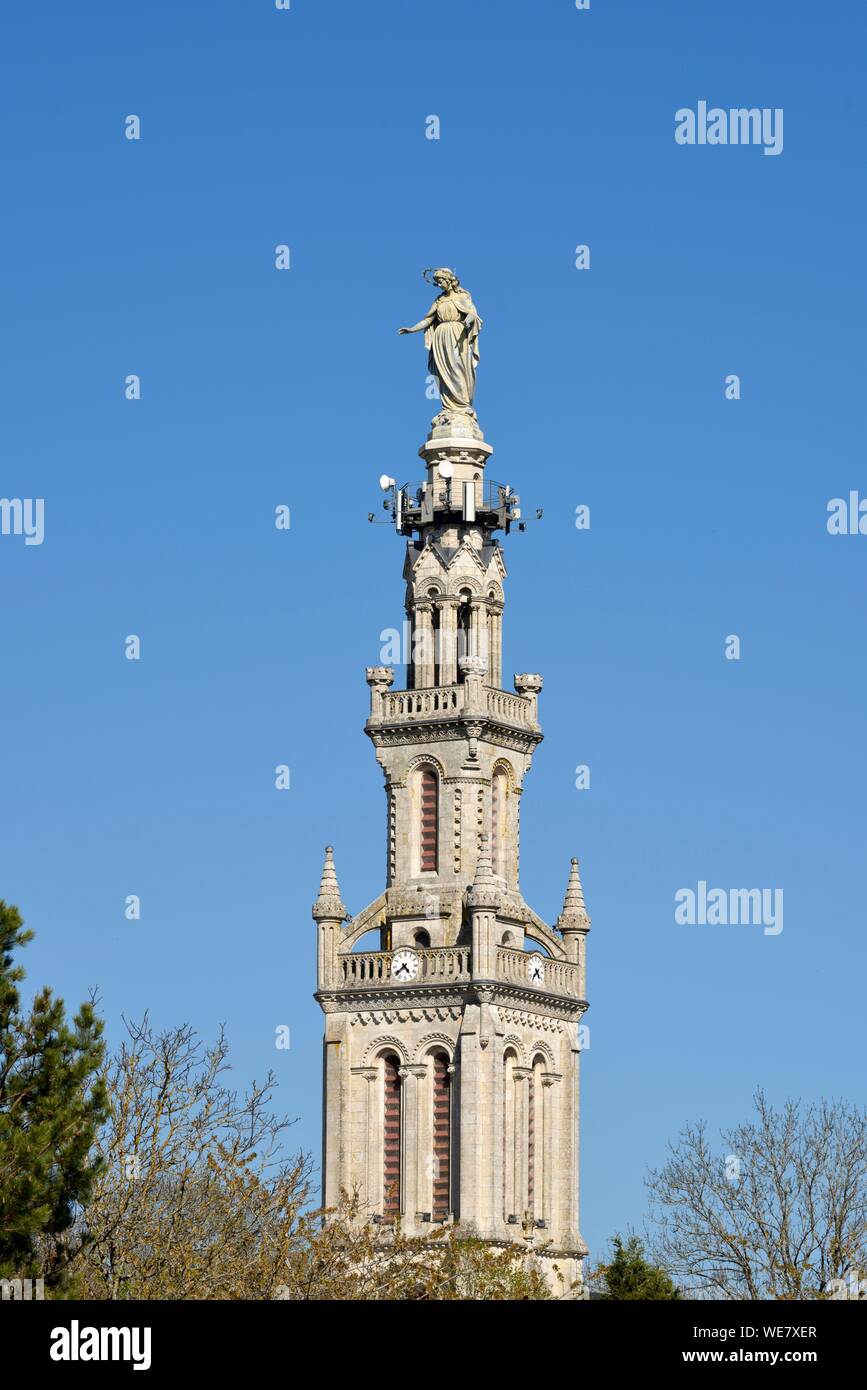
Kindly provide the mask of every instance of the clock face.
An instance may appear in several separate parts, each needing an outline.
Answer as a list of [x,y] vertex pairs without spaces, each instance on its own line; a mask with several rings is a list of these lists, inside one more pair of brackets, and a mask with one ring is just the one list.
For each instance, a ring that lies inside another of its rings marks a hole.
[[416,952],[407,948],[403,948],[394,953],[391,964],[391,975],[393,980],[405,982],[416,978],[420,969],[420,959]]
[[545,970],[543,958],[537,954],[533,954],[528,959],[526,965],[528,979],[531,984],[541,986],[544,984],[545,974]]

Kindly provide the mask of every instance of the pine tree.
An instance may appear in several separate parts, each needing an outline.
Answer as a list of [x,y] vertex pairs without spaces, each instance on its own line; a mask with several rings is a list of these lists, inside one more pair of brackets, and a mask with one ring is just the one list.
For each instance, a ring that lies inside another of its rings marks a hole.
[[46,1288],[60,1295],[68,1285],[68,1263],[73,1247],[68,1237],[81,1205],[87,1201],[100,1166],[92,1151],[97,1132],[109,1115],[106,1087],[100,1074],[104,1058],[103,1025],[91,1003],[83,1003],[70,1026],[62,1002],[47,986],[36,995],[29,1014],[22,1013],[18,987],[25,975],[21,966],[13,965],[14,952],[32,939],[33,932],[24,929],[18,909],[0,900],[0,1279],[44,1278]]
[[620,1301],[633,1300],[676,1300],[682,1297],[665,1270],[647,1261],[641,1240],[635,1235],[629,1236],[625,1243],[618,1234],[613,1240],[614,1256],[610,1262],[602,1266],[599,1272],[603,1277],[605,1289],[601,1295],[603,1299]]

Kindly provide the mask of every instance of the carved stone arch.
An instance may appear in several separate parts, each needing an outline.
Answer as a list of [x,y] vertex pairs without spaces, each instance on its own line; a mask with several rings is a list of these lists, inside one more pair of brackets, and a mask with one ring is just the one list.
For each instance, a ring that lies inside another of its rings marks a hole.
[[491,769],[491,778],[501,768],[508,776],[511,792],[517,791],[518,777],[514,766],[506,757],[498,756]]
[[340,950],[341,954],[350,952],[355,943],[368,932],[384,925],[387,901],[387,895],[383,893],[362,911],[354,916],[345,928],[340,940]]
[[504,592],[502,586],[499,582],[488,579],[485,583],[485,597],[499,604],[504,604]]
[[502,1057],[505,1058],[506,1054],[511,1048],[516,1052],[519,1065],[523,1067],[527,1067],[527,1061],[526,1052],[522,1040],[516,1035],[509,1034],[503,1038],[502,1047]]
[[530,1044],[528,1048],[528,1063],[531,1068],[537,1056],[541,1055],[547,1064],[548,1069],[552,1071],[556,1070],[555,1058],[553,1051],[548,1043],[541,1040],[534,1039]]
[[402,1067],[409,1065],[409,1056],[405,1044],[399,1037],[392,1035],[379,1036],[369,1044],[364,1053],[363,1066],[369,1066],[380,1056],[389,1051],[396,1052],[400,1058]]
[[434,1032],[425,1035],[416,1046],[413,1061],[420,1064],[431,1050],[440,1049],[445,1050],[449,1058],[450,1064],[454,1065],[455,1057],[455,1041],[446,1033]]
[[445,781],[446,777],[445,767],[437,757],[428,752],[414,756],[406,766],[403,776],[404,785],[408,781],[410,776],[421,766],[429,765],[435,769],[441,781]]
[[482,596],[484,589],[484,582],[476,576],[463,573],[450,569],[449,578],[449,597],[457,599],[462,589],[468,589],[475,598]]
[[543,931],[534,923],[525,926],[525,940],[531,942],[543,952],[547,954],[550,959],[557,960],[565,959],[565,951],[562,941],[554,936],[549,929]]

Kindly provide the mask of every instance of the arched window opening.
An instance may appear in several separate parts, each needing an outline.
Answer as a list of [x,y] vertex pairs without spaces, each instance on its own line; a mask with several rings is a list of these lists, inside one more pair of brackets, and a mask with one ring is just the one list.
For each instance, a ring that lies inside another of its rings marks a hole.
[[545,1146],[542,1073],[545,1068],[545,1059],[537,1055],[534,1059],[529,1075],[528,1112],[528,1210],[535,1219],[544,1218],[545,1174],[544,1170],[546,1150]]
[[438,781],[436,773],[431,768],[423,768],[420,775],[420,815],[419,860],[421,872],[436,872],[438,868]]
[[451,1209],[450,1194],[451,1101],[451,1078],[449,1070],[449,1058],[445,1052],[436,1052],[433,1057],[433,1145],[432,1220],[441,1221],[447,1218]]
[[529,1073],[528,1082],[528,1125],[527,1176],[528,1210],[531,1214],[535,1214],[536,1144],[535,1106],[536,1084],[536,1070],[534,1066]]
[[429,589],[428,595],[432,605],[431,623],[433,647],[433,685],[436,687],[440,685],[441,660],[440,656],[441,640],[441,611],[437,601],[439,595],[437,589]]
[[508,857],[508,820],[509,780],[506,771],[502,768],[496,768],[492,781],[492,864],[495,873],[503,877],[507,877]]
[[388,1054],[383,1059],[384,1093],[383,1138],[383,1215],[385,1219],[392,1220],[399,1215],[401,1207],[401,1092],[399,1070],[399,1058],[393,1054]]
[[464,674],[460,667],[460,658],[472,654],[471,643],[472,611],[472,595],[468,589],[464,589],[459,592],[459,603],[457,615],[457,646],[458,668],[458,682],[462,683],[464,679]]
[[517,1211],[517,1194],[519,1165],[517,1161],[516,1088],[514,1069],[517,1063],[517,1055],[511,1048],[504,1056],[503,1080],[504,1088],[503,1163],[503,1201],[504,1219],[508,1222],[519,1219],[520,1215]]
[[426,949],[431,947],[431,939],[429,933],[425,930],[417,930],[414,935],[414,939],[415,945],[421,949]]
[[405,682],[407,690],[416,689],[416,665],[414,657],[416,626],[416,620],[414,608],[410,606],[405,607],[407,626],[405,630],[409,633],[408,649],[405,655]]

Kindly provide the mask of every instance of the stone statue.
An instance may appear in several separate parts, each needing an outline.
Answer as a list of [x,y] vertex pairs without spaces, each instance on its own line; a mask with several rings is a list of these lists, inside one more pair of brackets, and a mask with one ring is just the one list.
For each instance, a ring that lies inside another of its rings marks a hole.
[[398,329],[400,335],[424,331],[424,342],[429,351],[429,371],[437,380],[443,414],[437,420],[457,414],[476,420],[473,404],[478,360],[478,338],[482,323],[468,291],[461,286],[457,277],[450,268],[424,271],[425,278],[442,290],[425,317],[413,326]]

